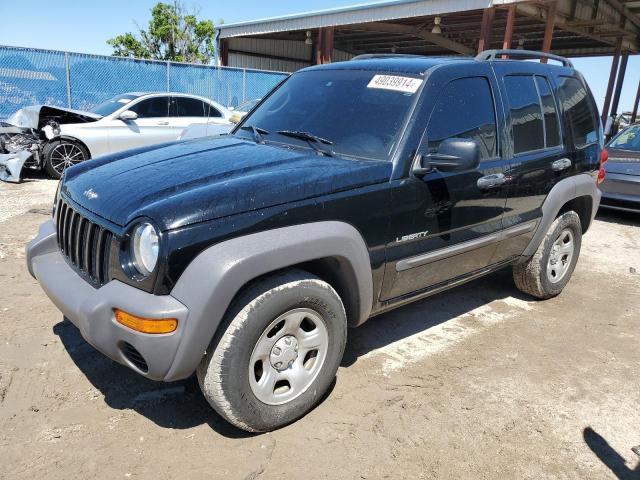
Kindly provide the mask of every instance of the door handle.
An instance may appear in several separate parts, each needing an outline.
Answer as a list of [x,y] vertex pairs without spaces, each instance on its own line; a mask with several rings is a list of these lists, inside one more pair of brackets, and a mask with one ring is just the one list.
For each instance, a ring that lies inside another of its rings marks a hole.
[[500,173],[496,173],[498,174],[493,174],[481,177],[477,180],[477,184],[478,188],[483,189],[490,189],[498,187],[502,185],[506,182],[506,178],[504,174]]
[[167,125],[170,123],[167,121],[158,121],[157,124],[160,125]]
[[556,172],[559,172],[568,168],[572,165],[572,163],[570,159],[566,158],[562,158],[552,162],[552,170]]

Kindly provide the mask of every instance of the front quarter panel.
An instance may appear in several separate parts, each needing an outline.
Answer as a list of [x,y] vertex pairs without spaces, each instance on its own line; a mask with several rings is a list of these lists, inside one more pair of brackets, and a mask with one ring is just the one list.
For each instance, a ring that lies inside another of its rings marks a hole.
[[61,136],[67,136],[78,140],[84,144],[89,150],[91,158],[110,153],[109,134],[109,120],[102,119],[94,122],[79,124],[66,124],[60,125]]

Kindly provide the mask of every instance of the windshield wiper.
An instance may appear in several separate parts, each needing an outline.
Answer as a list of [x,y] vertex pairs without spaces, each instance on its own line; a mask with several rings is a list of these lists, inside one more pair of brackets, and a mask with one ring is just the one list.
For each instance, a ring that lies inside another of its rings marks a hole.
[[317,152],[327,156],[333,157],[336,154],[329,148],[325,147],[325,145],[331,145],[334,143],[327,139],[320,137],[309,132],[299,131],[285,130],[281,130],[276,133],[286,136],[299,139],[306,140],[310,147],[314,149]]
[[264,142],[262,135],[268,135],[270,132],[262,128],[251,125],[240,126],[240,130],[246,130],[251,131],[254,142],[259,144],[263,144]]

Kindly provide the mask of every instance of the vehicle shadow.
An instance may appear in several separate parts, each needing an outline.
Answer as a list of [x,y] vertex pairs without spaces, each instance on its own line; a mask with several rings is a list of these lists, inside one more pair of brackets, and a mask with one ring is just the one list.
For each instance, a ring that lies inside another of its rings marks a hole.
[[[257,435],[236,428],[218,415],[207,402],[201,392],[195,375],[180,381],[168,383],[150,380],[136,373],[130,369],[113,361],[96,350],[84,340],[79,330],[66,318],[53,327],[53,331],[59,338],[73,361],[95,388],[102,392],[106,405],[117,410],[133,410],[149,419],[160,427],[174,429],[187,429],[207,423],[215,432],[225,437],[234,439],[247,438]],[[323,399],[330,394],[335,386],[335,379]]]
[[119,410],[131,409],[146,417],[161,427],[175,429],[187,429],[206,423],[214,430],[225,437],[234,438],[244,438],[252,435],[230,425],[211,408],[201,393],[195,376],[178,382],[166,383],[152,381],[113,361],[100,353],[84,340],[79,331],[69,320],[65,319],[53,327],[53,331],[59,338],[73,361],[95,388],[103,394],[105,402],[109,407]]
[[603,208],[600,208],[597,213],[596,219],[601,221],[620,224],[623,225],[640,227],[640,213],[615,210]]
[[583,432],[584,441],[594,453],[611,471],[619,480],[637,480],[640,476],[640,463],[633,469],[629,468],[621,455],[609,445],[607,441],[590,427],[586,427]]
[[[64,319],[53,327],[53,331],[59,338],[73,361],[95,388],[103,394],[106,403],[109,407],[120,410],[131,409],[144,416],[163,428],[186,429],[206,423],[220,435],[230,438],[245,438],[253,435],[229,424],[211,408],[201,393],[195,376],[181,381],[169,383],[157,382],[147,379],[102,355],[84,340],[79,331],[69,320]],[[426,300],[406,306],[372,319],[359,328],[351,329],[342,366],[349,366],[366,353],[447,321],[492,301],[510,296],[531,300],[518,292],[513,285],[510,270],[505,270]],[[335,379],[325,397],[329,395],[335,385]]]
[[43,170],[35,170],[27,168],[23,168],[21,175],[21,183],[26,183],[43,180],[51,180],[53,181],[51,177]]
[[453,289],[391,311],[368,320],[365,324],[348,332],[349,337],[343,360],[342,366],[350,366],[360,357],[373,350],[380,348],[407,337],[427,330],[496,300],[512,297],[527,301],[535,301],[535,299],[522,293],[515,288],[510,269],[506,268],[490,275]]

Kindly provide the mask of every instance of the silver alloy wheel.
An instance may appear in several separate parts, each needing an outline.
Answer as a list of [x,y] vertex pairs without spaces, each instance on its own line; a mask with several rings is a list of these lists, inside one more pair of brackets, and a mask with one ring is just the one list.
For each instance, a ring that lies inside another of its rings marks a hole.
[[250,357],[249,370],[249,381],[252,392],[261,402],[271,405],[281,405],[296,398],[307,390],[321,370],[327,354],[329,338],[326,325],[321,315],[312,309],[298,308],[286,312],[274,320],[264,331],[257,342]]
[[574,253],[575,246],[573,232],[569,229],[565,227],[554,242],[550,252],[546,270],[548,280],[552,283],[556,283],[562,280],[569,269]]
[[85,160],[83,152],[79,146],[72,143],[61,143],[54,147],[50,154],[50,159],[51,167],[61,176],[65,169],[69,167]]

